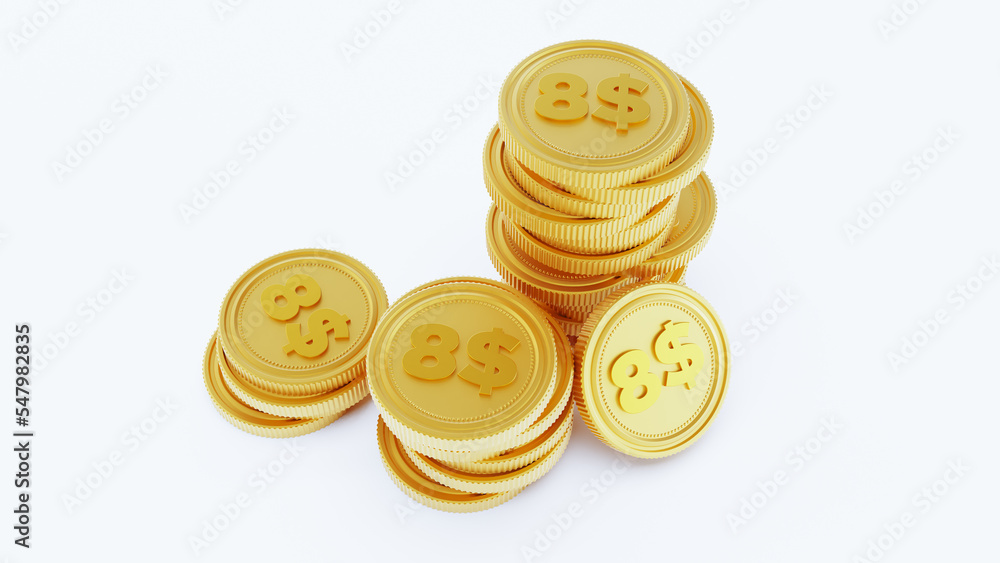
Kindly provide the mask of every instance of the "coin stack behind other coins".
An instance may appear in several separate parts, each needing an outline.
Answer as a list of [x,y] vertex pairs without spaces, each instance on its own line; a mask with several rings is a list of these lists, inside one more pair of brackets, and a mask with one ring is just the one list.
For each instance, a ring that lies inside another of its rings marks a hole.
[[476,278],[451,278],[424,284],[397,300],[379,323],[369,345],[369,384],[378,411],[377,439],[384,466],[391,479],[408,496],[425,505],[448,512],[470,512],[491,508],[508,500],[549,471],[569,443],[573,420],[572,408],[573,352],[559,326],[530,300],[496,281]]
[[366,348],[380,316],[389,307],[385,290],[374,273],[351,256],[316,248],[282,253],[262,261],[243,274],[226,295],[220,310],[219,327],[206,349],[203,365],[205,384],[214,405],[226,420],[250,434],[279,438],[303,435],[328,425],[369,394],[366,376]]
[[604,41],[577,41],[548,47],[524,59],[507,77],[500,93],[500,120],[487,139],[483,153],[485,182],[493,203],[487,219],[487,242],[490,258],[503,279],[545,307],[569,336],[576,338],[594,307],[616,290],[649,278],[682,283],[688,262],[702,250],[710,235],[716,211],[714,188],[703,171],[713,136],[713,120],[708,105],[696,89],[649,54],[628,46]]

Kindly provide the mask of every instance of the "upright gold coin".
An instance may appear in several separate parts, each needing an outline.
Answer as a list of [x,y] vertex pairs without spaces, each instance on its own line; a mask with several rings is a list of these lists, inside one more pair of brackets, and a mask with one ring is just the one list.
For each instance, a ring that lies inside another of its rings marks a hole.
[[574,397],[583,419],[595,435],[615,449],[636,457],[655,458],[673,454],[688,446],[703,433],[718,412],[727,388],[729,369],[728,342],[720,320],[708,303],[697,293],[683,286],[660,282],[648,282],[618,291],[601,304],[588,319],[576,344],[576,376]]
[[500,93],[500,126],[506,150],[532,170],[576,194],[575,188],[596,189],[633,183],[649,176],[674,158],[686,134],[689,118],[689,102],[681,80],[662,63],[647,53],[629,46],[605,41],[573,41],[548,47],[526,58],[506,78]]
[[407,446],[426,453],[429,449],[474,453],[481,450],[486,458],[503,448],[538,419],[555,390],[557,363],[555,340],[545,316],[530,300],[492,281],[472,278],[426,287],[396,301],[379,323],[369,345],[369,380],[372,396],[386,424]]
[[422,504],[442,511],[453,512],[472,512],[484,510],[500,505],[518,494],[521,489],[505,491],[500,493],[478,494],[459,491],[441,484],[433,480],[420,470],[406,453],[402,444],[379,416],[377,428],[378,444],[384,467],[392,480],[407,496]]
[[248,433],[264,437],[277,438],[285,438],[303,435],[327,426],[341,416],[341,412],[317,418],[292,418],[274,415],[258,411],[240,400],[227,386],[223,378],[217,358],[217,339],[214,334],[206,349],[203,360],[203,371],[206,388],[213,403],[217,410],[229,423]]
[[282,253],[262,261],[247,271],[231,288],[221,307],[219,337],[221,346],[235,369],[255,386],[273,393],[296,396],[315,395],[341,387],[364,373],[367,344],[377,321],[388,305],[384,289],[375,274],[358,261],[341,253],[318,249],[307,249]]

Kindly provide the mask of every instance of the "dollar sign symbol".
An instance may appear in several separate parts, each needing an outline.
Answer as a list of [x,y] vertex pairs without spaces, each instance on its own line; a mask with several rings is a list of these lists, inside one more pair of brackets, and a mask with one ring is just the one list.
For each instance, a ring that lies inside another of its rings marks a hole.
[[499,328],[495,328],[490,332],[482,332],[475,335],[469,341],[468,356],[484,365],[484,370],[477,369],[471,365],[467,366],[459,373],[459,377],[469,382],[480,386],[479,395],[490,396],[494,387],[502,387],[513,382],[517,373],[516,363],[509,357],[501,354],[502,348],[512,352],[520,345],[518,339],[505,333]]
[[657,358],[661,363],[669,365],[676,364],[680,368],[676,370],[666,370],[664,376],[664,386],[671,386],[683,385],[687,389],[691,389],[695,382],[695,378],[701,370],[704,360],[704,355],[700,347],[693,343],[681,343],[680,338],[687,337],[689,333],[689,323],[674,323],[668,320],[654,342],[654,352]]
[[649,118],[650,112],[650,105],[639,96],[648,88],[648,84],[639,79],[633,78],[626,72],[616,77],[606,78],[599,83],[597,90],[597,95],[600,100],[608,104],[614,105],[616,109],[612,109],[607,106],[602,106],[592,113],[592,117],[615,124],[617,130],[627,132],[630,125],[640,123]]
[[326,351],[329,345],[328,333],[333,331],[335,340],[343,340],[349,337],[348,323],[350,322],[349,318],[331,309],[326,308],[317,310],[310,315],[307,325],[309,332],[303,336],[300,323],[289,323],[285,325],[288,342],[282,349],[287,354],[295,352],[306,358],[314,358]]

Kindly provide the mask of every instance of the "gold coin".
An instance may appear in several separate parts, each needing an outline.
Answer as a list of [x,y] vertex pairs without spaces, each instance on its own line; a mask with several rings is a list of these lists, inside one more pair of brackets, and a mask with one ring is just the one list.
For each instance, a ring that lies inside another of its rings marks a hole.
[[254,387],[234,370],[220,347],[217,351],[217,359],[223,380],[232,393],[244,403],[255,409],[272,415],[295,418],[320,418],[342,413],[368,396],[367,378],[363,374],[342,387],[316,395],[304,396],[285,396]]
[[[491,474],[496,475],[518,470],[538,460],[555,449],[564,436],[568,436],[573,420],[573,409],[570,404],[566,404],[560,413],[556,423],[550,426],[531,441],[523,445],[492,458],[467,462],[447,462],[440,460],[443,465],[468,474]],[[567,388],[572,389],[572,385]]]
[[390,430],[413,449],[429,448],[468,453],[483,452],[487,458],[529,427],[537,419],[554,393],[558,367],[554,336],[541,310],[528,299],[490,280],[475,278],[422,288],[397,301],[380,320],[369,346],[369,381],[372,397]]
[[703,170],[709,154],[714,134],[714,122],[709,106],[696,88],[682,78],[686,91],[691,102],[689,130],[678,156],[656,172],[653,176],[631,184],[603,189],[575,189],[576,194],[568,194],[553,183],[537,175],[508,153],[505,158],[505,163],[512,175],[524,191],[544,205],[569,214],[591,217],[610,217],[633,212],[637,207],[646,208],[688,186]]
[[643,218],[631,225],[622,228],[614,234],[585,241],[580,241],[555,237],[544,237],[525,229],[540,241],[554,248],[570,253],[586,255],[605,255],[619,253],[638,246],[659,234],[666,228],[673,223],[678,201],[675,196],[670,196],[653,207]]
[[493,201],[505,215],[545,240],[553,239],[585,242],[617,236],[619,232],[637,223],[645,214],[645,210],[636,209],[635,213],[604,219],[593,219],[581,217],[554,210],[538,202],[523,192],[504,165],[503,160],[504,153],[498,127],[494,127],[484,149],[484,178],[489,193]]
[[471,456],[463,453],[423,447],[425,454],[462,470],[471,467],[487,467],[477,462],[504,457],[504,463],[509,463],[511,458],[502,454],[521,448],[532,442],[555,425],[571,402],[572,392],[574,351],[572,345],[554,318],[550,316],[548,320],[557,344],[559,370],[557,374],[556,388],[545,409],[530,427],[511,441],[505,444],[488,458],[478,455]]
[[206,349],[203,360],[203,372],[206,388],[214,405],[223,418],[236,427],[248,433],[263,437],[278,438],[285,438],[305,435],[328,425],[340,417],[341,412],[320,418],[291,418],[273,415],[259,411],[240,401],[225,384],[217,358],[216,348],[218,339],[214,334]]
[[500,473],[471,473],[450,467],[411,449],[406,449],[406,452],[417,468],[432,479],[442,484],[457,490],[480,494],[501,493],[512,490],[520,490],[538,480],[552,468],[564,452],[569,442],[572,424],[572,417],[567,415],[568,425],[558,427],[564,431],[552,445],[549,451],[540,453],[535,460],[519,468]]
[[675,157],[685,136],[689,121],[689,103],[682,83],[674,73],[651,55],[629,46],[605,41],[573,41],[552,46],[537,52],[520,63],[506,78],[500,93],[500,125],[505,147],[518,160],[539,174],[575,193],[577,188],[598,189],[629,184],[650,176]]
[[538,302],[563,306],[594,306],[616,289],[632,282],[631,277],[616,273],[590,276],[584,275],[566,274],[545,266],[529,257],[511,240],[503,226],[503,215],[496,206],[491,206],[486,226],[487,249],[491,260],[503,279],[517,290]]
[[380,415],[377,426],[378,444],[383,464],[392,481],[409,497],[426,506],[448,512],[474,512],[488,509],[500,505],[518,494],[521,490],[516,490],[490,494],[478,494],[459,491],[441,484],[431,479],[418,468],[406,453],[401,442],[391,431]]
[[576,345],[576,373],[574,397],[582,418],[597,437],[619,451],[640,458],[656,458],[673,454],[688,446],[704,432],[715,416],[723,400],[728,382],[729,364],[728,341],[719,318],[703,297],[686,287],[670,283],[646,282],[617,292],[596,308],[585,324]]
[[247,271],[231,288],[221,308],[219,337],[222,348],[235,369],[256,387],[278,394],[297,396],[315,395],[341,387],[364,373],[367,344],[376,322],[388,304],[384,289],[375,274],[358,261],[344,254],[320,249],[307,249],[282,253],[262,261]]
[[[552,308],[557,314],[570,320],[583,323],[592,312],[596,306],[581,307],[575,306],[564,307],[552,306]],[[684,276],[687,267],[672,271],[654,277],[655,281],[660,281],[672,283],[683,283]]]
[[634,268],[631,273],[640,278],[647,278],[682,268],[698,255],[708,242],[714,223],[717,210],[715,191],[707,175],[703,173],[691,185],[680,194],[678,208],[676,214],[676,222],[664,244],[653,252],[648,259]]
[[666,242],[671,230],[669,224],[652,238],[630,249],[610,254],[580,254],[564,251],[542,242],[522,228],[506,219],[502,222],[505,233],[524,254],[548,267],[562,272],[583,275],[596,275],[609,274],[627,271],[647,260],[652,254]]

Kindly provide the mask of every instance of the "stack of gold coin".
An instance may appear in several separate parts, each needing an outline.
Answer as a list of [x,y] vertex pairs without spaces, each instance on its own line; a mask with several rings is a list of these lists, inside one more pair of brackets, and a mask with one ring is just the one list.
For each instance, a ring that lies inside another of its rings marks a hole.
[[262,261],[245,272],[232,287],[221,305],[218,329],[206,349],[203,365],[205,383],[213,403],[226,420],[248,433],[269,437],[292,437],[312,432],[331,423],[369,394],[366,377],[367,349],[377,322],[388,306],[385,290],[373,272],[352,257],[318,248],[282,253]]
[[594,307],[617,289],[648,279],[682,282],[687,264],[706,244],[715,218],[715,193],[709,179],[702,173],[713,137],[713,122],[710,110],[698,90],[647,53],[625,45],[602,41],[576,41],[548,47],[524,59],[507,77],[500,92],[500,121],[489,135],[483,152],[485,182],[493,202],[487,222],[488,251],[496,269],[508,283],[543,305],[568,335],[576,337]]
[[369,385],[378,410],[377,439],[386,472],[403,492],[420,503],[448,512],[469,512],[487,509],[505,502],[549,471],[568,445],[573,421],[572,408],[573,352],[559,326],[535,304],[506,285],[480,278],[451,278],[425,284],[400,298],[383,317],[369,343]]

